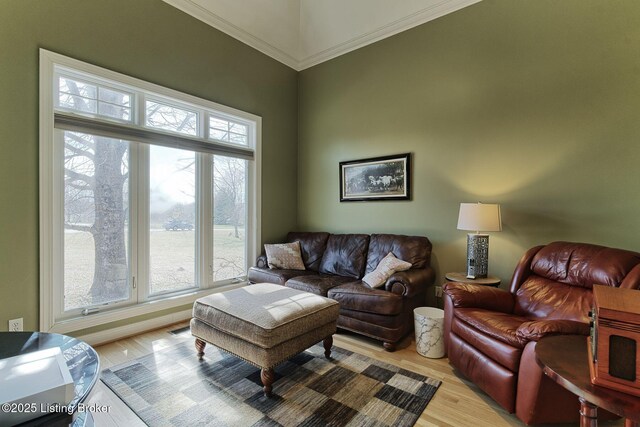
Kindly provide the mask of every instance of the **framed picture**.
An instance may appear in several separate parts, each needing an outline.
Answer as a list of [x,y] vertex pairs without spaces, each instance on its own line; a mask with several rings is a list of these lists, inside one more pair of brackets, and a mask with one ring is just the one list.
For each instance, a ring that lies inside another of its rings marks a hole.
[[369,201],[392,200],[410,200],[411,192],[410,167],[410,153],[396,155],[343,162],[339,162],[340,172],[340,201]]

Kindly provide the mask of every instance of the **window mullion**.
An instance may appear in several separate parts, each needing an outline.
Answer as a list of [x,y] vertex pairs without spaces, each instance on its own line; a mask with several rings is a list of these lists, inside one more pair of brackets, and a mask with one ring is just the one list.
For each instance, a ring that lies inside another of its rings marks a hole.
[[149,250],[150,246],[149,207],[150,199],[149,178],[149,146],[142,144],[135,144],[137,156],[137,181],[136,196],[137,208],[136,239],[138,247],[137,256],[137,289],[138,302],[142,302],[148,299],[150,292],[150,257]]
[[213,284],[213,203],[212,196],[213,192],[212,185],[212,155],[200,153],[196,155],[196,196],[197,221],[196,236],[197,276],[197,283],[202,288],[210,288]]

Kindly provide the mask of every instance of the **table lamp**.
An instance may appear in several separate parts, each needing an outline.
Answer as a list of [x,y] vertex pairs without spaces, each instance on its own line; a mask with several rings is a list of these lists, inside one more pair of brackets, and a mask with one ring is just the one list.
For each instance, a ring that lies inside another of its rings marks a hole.
[[467,278],[471,279],[482,278],[486,278],[488,270],[488,258],[489,234],[480,234],[480,232],[498,231],[502,231],[500,207],[500,204],[461,203],[460,206],[457,229],[476,232],[467,234]]

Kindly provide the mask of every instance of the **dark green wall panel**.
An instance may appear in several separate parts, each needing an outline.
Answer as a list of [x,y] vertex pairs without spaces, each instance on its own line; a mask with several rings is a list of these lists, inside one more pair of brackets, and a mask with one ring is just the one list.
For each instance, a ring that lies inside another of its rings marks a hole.
[[[0,330],[6,330],[8,318],[25,317],[25,329],[37,329],[38,322],[38,48],[43,48],[161,85],[262,116],[263,120],[262,220],[264,241],[281,239],[296,223],[297,72],[159,0],[52,0],[0,0],[0,201]],[[293,207],[284,210],[280,206]]]
[[[502,204],[504,232],[491,234],[489,271],[508,282],[519,258],[529,246],[565,239],[640,250],[640,142],[640,2],[591,0],[536,1],[486,0],[464,9],[301,72],[299,87],[299,229],[351,232],[388,232],[427,235],[434,244],[434,260],[441,281],[447,271],[464,271],[466,234],[456,229],[459,202],[482,201]],[[412,202],[339,203],[338,162],[405,152],[414,153]]]

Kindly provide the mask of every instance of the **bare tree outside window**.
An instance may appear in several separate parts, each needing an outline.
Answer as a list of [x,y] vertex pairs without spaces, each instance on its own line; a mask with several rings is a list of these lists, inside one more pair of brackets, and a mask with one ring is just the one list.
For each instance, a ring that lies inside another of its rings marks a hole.
[[247,161],[240,159],[216,155],[213,160],[214,220],[214,280],[222,280],[241,276],[246,273],[246,235],[245,231],[246,209],[246,185]]
[[[126,231],[128,212],[129,142],[121,140],[73,132],[64,132],[65,160],[64,180],[65,258],[65,309],[101,304],[129,298],[129,285],[128,240]],[[78,84],[70,79],[61,79],[60,103],[68,108],[93,112],[98,104],[101,111],[112,117],[119,115],[121,119],[128,120],[126,108],[121,107],[129,102],[127,95],[116,91],[106,92],[87,84]],[[94,94],[97,99],[89,99]]]

